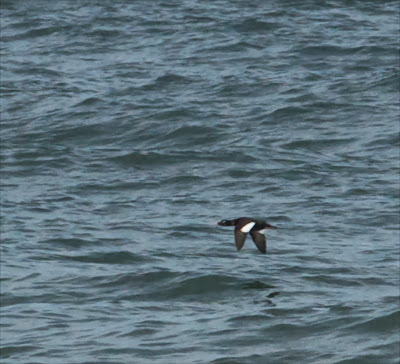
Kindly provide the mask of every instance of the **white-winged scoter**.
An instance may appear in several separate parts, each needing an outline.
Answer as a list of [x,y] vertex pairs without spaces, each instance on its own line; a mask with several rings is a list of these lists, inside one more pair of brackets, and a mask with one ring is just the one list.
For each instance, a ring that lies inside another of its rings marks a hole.
[[238,252],[242,248],[245,242],[248,233],[249,233],[258,249],[261,253],[266,254],[266,238],[264,234],[264,229],[277,229],[277,227],[273,226],[266,222],[247,217],[239,217],[241,218],[230,220],[221,220],[217,225],[224,226],[235,226],[234,235],[235,233],[235,241]]

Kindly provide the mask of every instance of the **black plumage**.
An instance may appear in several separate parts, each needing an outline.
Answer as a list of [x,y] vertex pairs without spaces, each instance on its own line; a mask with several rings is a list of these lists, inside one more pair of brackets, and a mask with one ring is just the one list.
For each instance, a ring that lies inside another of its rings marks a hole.
[[221,220],[217,225],[224,226],[235,226],[234,232],[235,236],[235,241],[238,252],[242,248],[245,242],[248,233],[249,233],[258,249],[261,253],[265,254],[267,245],[266,244],[266,238],[263,232],[266,229],[276,229],[277,227],[271,225],[267,222],[246,217],[241,217],[241,218],[230,220]]

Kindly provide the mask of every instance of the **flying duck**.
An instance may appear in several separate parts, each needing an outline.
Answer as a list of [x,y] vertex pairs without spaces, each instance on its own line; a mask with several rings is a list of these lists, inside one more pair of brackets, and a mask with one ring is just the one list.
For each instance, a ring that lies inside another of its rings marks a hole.
[[266,238],[264,234],[264,229],[277,229],[277,227],[273,226],[266,222],[247,217],[239,217],[241,218],[230,220],[221,220],[217,225],[224,226],[235,226],[234,232],[235,236],[235,241],[238,252],[242,248],[245,242],[248,233],[249,233],[258,249],[261,253],[266,254]]

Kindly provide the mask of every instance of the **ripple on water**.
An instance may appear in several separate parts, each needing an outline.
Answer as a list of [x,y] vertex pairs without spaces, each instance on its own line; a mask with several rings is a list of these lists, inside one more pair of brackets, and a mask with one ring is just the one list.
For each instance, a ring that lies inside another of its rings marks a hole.
[[[398,240],[399,131],[397,25],[398,1],[352,2],[350,8],[337,1],[317,2],[135,2],[121,6],[121,2],[45,2],[22,2],[2,1],[2,83],[1,198],[1,360],[8,364],[32,362],[71,363],[242,363],[397,363],[399,357]],[[239,253],[234,247],[233,232],[214,226],[221,219],[241,216],[265,217],[280,229],[268,234],[268,253],[262,256],[249,241]]]

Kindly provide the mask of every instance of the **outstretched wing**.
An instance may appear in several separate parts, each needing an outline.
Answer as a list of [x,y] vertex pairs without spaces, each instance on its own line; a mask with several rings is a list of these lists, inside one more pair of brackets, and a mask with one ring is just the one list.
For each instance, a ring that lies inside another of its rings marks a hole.
[[243,246],[245,242],[247,235],[247,234],[242,232],[238,227],[235,227],[234,234],[235,232],[235,241],[237,249],[238,250],[240,250]]
[[266,254],[266,236],[263,234],[256,231],[250,231],[250,234],[254,242],[258,249],[261,253]]

